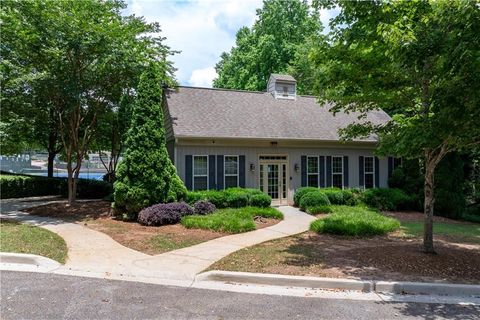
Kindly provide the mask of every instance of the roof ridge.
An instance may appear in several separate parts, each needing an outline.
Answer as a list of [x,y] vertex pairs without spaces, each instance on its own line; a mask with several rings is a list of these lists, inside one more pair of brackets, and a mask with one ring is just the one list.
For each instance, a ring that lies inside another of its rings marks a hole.
[[179,85],[178,88],[182,88],[199,89],[203,90],[222,91],[238,92],[247,93],[251,93],[262,94],[269,93],[266,91],[256,91],[246,90],[236,89],[218,88],[200,87],[193,86],[189,86]]

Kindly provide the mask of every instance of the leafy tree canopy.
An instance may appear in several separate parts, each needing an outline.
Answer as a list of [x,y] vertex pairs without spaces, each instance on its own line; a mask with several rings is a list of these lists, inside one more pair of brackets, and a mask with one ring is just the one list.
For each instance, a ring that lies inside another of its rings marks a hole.
[[243,27],[236,34],[236,44],[229,53],[223,53],[216,67],[218,78],[214,80],[214,87],[223,88],[262,91],[266,89],[267,82],[271,73],[280,73],[289,72],[289,67],[296,58],[297,52],[308,39],[312,37],[319,38],[322,28],[318,12],[310,7],[306,1],[296,0],[265,0],[262,8],[257,10],[257,20],[251,28]]

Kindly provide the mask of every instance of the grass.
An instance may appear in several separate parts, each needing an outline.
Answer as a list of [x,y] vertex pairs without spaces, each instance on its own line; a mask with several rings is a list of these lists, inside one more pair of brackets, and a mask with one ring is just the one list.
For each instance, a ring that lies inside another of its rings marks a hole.
[[332,214],[325,218],[316,220],[311,224],[310,229],[318,233],[323,233],[352,236],[370,236],[384,234],[395,230],[400,227],[400,222],[396,219],[383,216],[376,211],[362,206],[357,206],[353,207],[349,206],[332,206],[333,212]]
[[[458,224],[448,223],[434,222],[434,236],[438,235],[442,236],[446,236],[457,240],[463,242],[475,243],[480,244],[480,224]],[[406,236],[419,236],[423,235],[423,222],[403,222],[402,225],[403,231]]]
[[160,252],[166,252],[175,250],[195,245],[205,241],[198,239],[177,239],[174,235],[164,234],[159,234],[152,237],[148,240],[149,244],[155,251]]
[[67,247],[65,242],[61,237],[50,231],[45,229],[20,223],[15,221],[3,219],[1,220],[0,235],[0,251],[5,252],[23,253],[39,255],[55,260],[63,264],[66,260],[67,256]]
[[283,214],[276,209],[271,207],[267,208],[247,207],[243,208],[236,208],[220,209],[211,214],[203,216],[197,215],[182,217],[181,224],[187,228],[197,228],[230,233],[238,233],[255,230],[256,226],[254,220],[254,216],[260,216],[266,218],[283,219]]

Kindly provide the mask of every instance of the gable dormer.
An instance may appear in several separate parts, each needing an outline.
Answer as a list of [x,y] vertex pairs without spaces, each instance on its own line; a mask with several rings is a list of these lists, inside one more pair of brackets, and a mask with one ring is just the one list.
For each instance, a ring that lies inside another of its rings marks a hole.
[[296,81],[293,77],[289,75],[275,74],[271,74],[267,86],[267,91],[271,93],[277,99],[285,99],[296,100]]

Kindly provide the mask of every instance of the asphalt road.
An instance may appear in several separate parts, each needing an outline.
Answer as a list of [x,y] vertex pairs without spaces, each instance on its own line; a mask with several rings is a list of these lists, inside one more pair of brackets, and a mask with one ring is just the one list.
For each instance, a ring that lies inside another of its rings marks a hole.
[[268,295],[249,294],[156,285],[132,282],[117,281],[47,274],[1,271],[1,319],[221,319],[404,319],[480,319],[480,306],[470,306],[412,303],[390,303],[371,301],[362,301],[291,297]]

